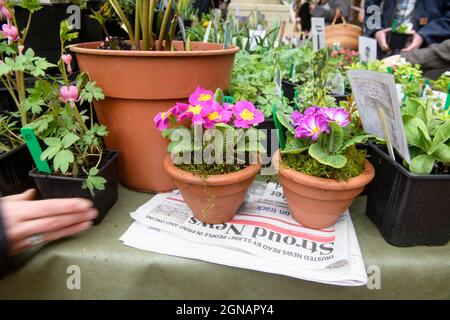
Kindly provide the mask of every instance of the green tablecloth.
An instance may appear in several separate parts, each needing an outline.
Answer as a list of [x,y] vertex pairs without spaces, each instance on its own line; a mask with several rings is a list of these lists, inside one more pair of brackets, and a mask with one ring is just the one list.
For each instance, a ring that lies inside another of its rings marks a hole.
[[[343,287],[319,284],[283,276],[225,266],[205,262],[142,251],[124,246],[118,239],[133,222],[128,213],[152,198],[150,194],[134,192],[120,187],[119,201],[100,225],[77,236],[48,245],[30,258],[26,264],[0,281],[0,299],[344,299],[348,298],[365,299],[398,299],[403,298],[450,299],[450,245],[439,247],[396,248],[386,243],[376,228],[364,214],[365,197],[358,198],[350,210],[366,265],[378,265],[381,271],[381,289],[369,289],[365,287]],[[69,275],[65,272],[70,265],[78,265],[81,271],[81,290],[68,290],[66,284]]]

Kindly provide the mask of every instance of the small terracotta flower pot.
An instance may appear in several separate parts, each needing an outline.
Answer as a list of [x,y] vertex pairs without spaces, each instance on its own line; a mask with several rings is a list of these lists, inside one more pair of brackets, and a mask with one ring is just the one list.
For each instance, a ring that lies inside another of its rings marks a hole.
[[315,229],[321,229],[333,226],[338,219],[351,205],[353,201],[363,190],[365,186],[371,182],[376,172],[370,162],[366,160],[364,173],[345,182],[306,175],[284,165],[280,160],[280,154],[278,150],[273,157],[273,163],[279,163],[279,181],[282,187],[289,207],[294,219],[304,226]]
[[167,155],[164,161],[164,166],[169,175],[172,177],[173,181],[180,191],[184,200],[198,220],[208,224],[220,224],[232,220],[235,215],[237,210],[244,201],[248,189],[254,180],[261,168],[261,164],[252,164],[240,171],[228,174],[220,175],[213,175],[203,179],[199,176],[182,170],[175,166],[172,161],[170,155]]

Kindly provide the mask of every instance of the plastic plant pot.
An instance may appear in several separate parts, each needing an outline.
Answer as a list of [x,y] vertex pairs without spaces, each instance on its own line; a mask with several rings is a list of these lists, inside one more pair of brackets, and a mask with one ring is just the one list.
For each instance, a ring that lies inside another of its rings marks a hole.
[[66,198],[79,197],[89,199],[93,202],[94,206],[99,212],[98,217],[94,220],[94,224],[100,223],[113,205],[117,202],[118,194],[118,163],[119,153],[116,151],[106,151],[106,156],[107,160],[99,170],[99,175],[107,180],[104,190],[95,190],[92,196],[90,190],[81,188],[85,178],[77,177],[71,177],[43,174],[34,169],[28,174],[34,178],[37,187],[43,199],[60,198]]
[[[444,245],[450,240],[450,199],[448,192],[450,185],[450,175],[414,175],[407,170],[399,163],[391,159],[384,148],[371,143],[369,144],[370,160],[377,173],[374,180],[369,186],[366,213],[370,220],[375,224],[386,241],[395,246],[403,247],[421,245],[429,245],[433,246]],[[401,159],[398,155],[397,159]]]
[[394,32],[389,32],[388,35],[388,45],[390,49],[395,50],[400,50],[405,48],[411,43],[412,39],[412,35],[410,34],[405,34]]
[[299,84],[297,83],[292,82],[286,79],[282,80],[282,88],[284,96],[290,101],[293,101],[295,97],[295,90]]
[[28,176],[28,172],[33,168],[33,160],[25,144],[0,155],[0,188],[1,196],[11,195],[21,193],[28,189],[35,187],[34,180]]

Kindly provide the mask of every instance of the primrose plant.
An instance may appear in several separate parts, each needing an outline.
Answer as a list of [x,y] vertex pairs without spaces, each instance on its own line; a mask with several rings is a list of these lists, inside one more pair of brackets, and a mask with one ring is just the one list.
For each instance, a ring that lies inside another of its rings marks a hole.
[[450,165],[450,120],[442,117],[443,111],[436,111],[433,107],[433,100],[426,98],[409,98],[405,101],[402,112],[405,133],[408,142],[412,160],[409,166],[406,164],[410,171],[415,174],[424,175],[431,174],[432,172],[439,173],[448,172]]
[[[189,98],[189,103],[178,103],[167,111],[158,113],[154,119],[156,127],[162,131],[162,135],[171,141],[167,149],[172,155],[172,160],[177,164],[189,164],[210,166],[206,173],[214,173],[239,170],[242,166],[258,160],[250,157],[253,155],[266,152],[260,141],[265,140],[265,134],[254,127],[264,121],[264,115],[249,101],[239,101],[234,104],[229,104],[223,101],[223,92],[219,89],[214,92],[198,87]],[[188,171],[195,167],[188,167]],[[185,126],[187,122],[189,126]]]
[[[314,170],[305,172],[311,175],[325,177],[340,177],[349,178],[349,176],[337,174],[329,174],[328,171],[344,170],[345,167],[354,165],[358,168],[353,176],[362,173],[365,156],[358,155],[360,162],[354,164],[355,145],[364,142],[372,136],[360,134],[352,125],[352,121],[355,121],[349,112],[344,108],[330,108],[324,107],[312,106],[307,108],[304,112],[296,111],[289,115],[282,112],[277,112],[277,116],[281,123],[287,130],[286,134],[287,138],[285,147],[280,151],[284,160],[290,158],[290,161],[285,162],[297,163],[296,157],[301,157],[305,159],[306,164],[312,161],[318,164]],[[293,165],[294,169],[302,170],[307,168],[298,167]]]

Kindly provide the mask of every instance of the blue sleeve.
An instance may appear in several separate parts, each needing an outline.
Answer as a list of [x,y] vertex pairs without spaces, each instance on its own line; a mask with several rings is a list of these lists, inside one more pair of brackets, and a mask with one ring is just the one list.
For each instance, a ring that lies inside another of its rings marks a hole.
[[450,0],[446,0],[445,3],[442,17],[435,19],[431,21],[426,25],[419,29],[418,32],[423,38],[426,46],[436,43],[440,43],[450,38]]

